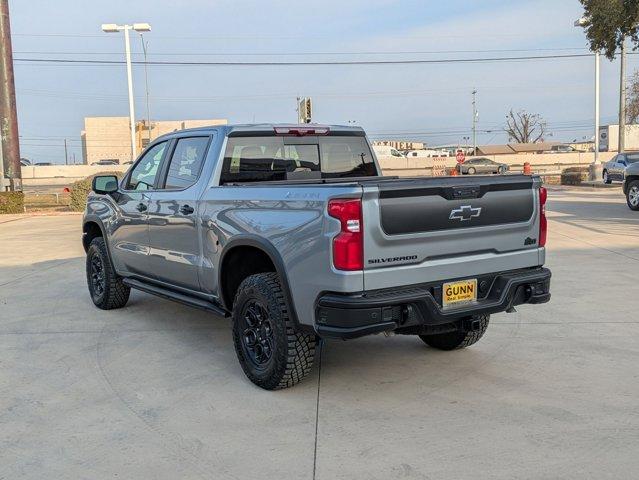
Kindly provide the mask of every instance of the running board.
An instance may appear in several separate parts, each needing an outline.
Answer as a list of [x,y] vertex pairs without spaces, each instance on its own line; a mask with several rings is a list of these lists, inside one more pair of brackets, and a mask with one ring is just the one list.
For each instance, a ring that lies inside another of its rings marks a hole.
[[155,285],[143,282],[139,280],[130,278],[124,278],[123,283],[131,288],[143,291],[147,293],[171,300],[196,308],[202,309],[224,317],[228,317],[230,316],[228,312],[219,306],[211,302],[171,290]]

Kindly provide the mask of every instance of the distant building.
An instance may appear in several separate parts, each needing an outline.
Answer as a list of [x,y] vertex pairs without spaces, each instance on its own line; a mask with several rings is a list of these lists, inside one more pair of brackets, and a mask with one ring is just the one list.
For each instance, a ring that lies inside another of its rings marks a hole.
[[422,150],[426,145],[422,142],[405,141],[393,140],[378,140],[372,142],[372,146],[388,146],[396,149],[397,150]]
[[477,146],[477,150],[476,155],[489,155],[512,154],[521,154],[542,153],[550,151],[554,145],[559,145],[559,142],[539,142],[537,143],[514,143],[502,145],[483,145]]
[[[131,160],[129,117],[84,117],[84,129],[81,133],[83,160],[84,164],[93,164],[101,160],[113,160],[120,164]],[[151,121],[150,125],[144,120],[136,122],[136,153],[138,154],[149,144],[149,133],[152,140],[164,134],[183,129],[214,125],[222,125],[228,123],[226,119],[212,119],[204,120]]]

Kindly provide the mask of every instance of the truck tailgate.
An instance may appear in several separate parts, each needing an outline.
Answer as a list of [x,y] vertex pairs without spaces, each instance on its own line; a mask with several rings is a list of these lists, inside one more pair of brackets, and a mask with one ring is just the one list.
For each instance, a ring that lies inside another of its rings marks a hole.
[[408,285],[441,280],[472,277],[478,275],[541,265],[544,259],[544,249],[538,247],[539,227],[539,192],[540,180],[536,177],[520,175],[484,176],[382,180],[376,184],[363,184],[364,264],[364,282],[366,290],[382,289],[390,285]]

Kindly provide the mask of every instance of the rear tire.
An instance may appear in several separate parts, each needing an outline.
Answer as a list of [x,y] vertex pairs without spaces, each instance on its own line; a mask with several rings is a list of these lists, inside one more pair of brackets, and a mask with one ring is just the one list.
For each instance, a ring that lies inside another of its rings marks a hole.
[[267,391],[290,387],[296,384],[310,373],[315,355],[316,335],[298,332],[290,317],[278,275],[272,272],[252,275],[246,278],[240,285],[236,294],[233,307],[233,334],[235,350],[242,369],[251,382]]
[[610,178],[607,170],[604,170],[603,173],[603,183],[606,184],[611,184],[612,182],[612,180]]
[[639,180],[634,180],[628,185],[627,190],[626,197],[628,206],[631,210],[635,211],[639,211]]
[[100,309],[107,310],[120,308],[125,306],[128,301],[130,294],[130,288],[123,283],[123,278],[117,275],[109,258],[105,242],[102,237],[97,237],[92,240],[87,251],[86,262],[86,268],[87,282],[92,301]]
[[433,348],[447,351],[464,348],[472,345],[481,339],[487,329],[489,323],[490,315],[476,315],[471,318],[480,321],[480,326],[478,330],[472,331],[457,331],[448,333],[429,335],[419,335],[420,339]]

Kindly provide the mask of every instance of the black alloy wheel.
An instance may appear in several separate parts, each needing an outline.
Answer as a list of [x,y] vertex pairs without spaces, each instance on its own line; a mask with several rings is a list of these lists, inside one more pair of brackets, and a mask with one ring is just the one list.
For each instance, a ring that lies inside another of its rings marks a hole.
[[267,309],[261,302],[255,299],[250,299],[243,307],[240,318],[242,333],[242,347],[246,356],[257,369],[264,369],[273,358],[274,346],[274,340],[273,327],[269,318]]
[[96,253],[91,256],[90,261],[90,280],[92,288],[92,292],[94,299],[98,301],[104,295],[105,287],[105,274],[104,265],[102,259],[100,255]]

